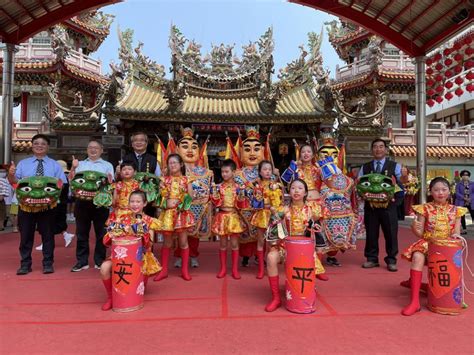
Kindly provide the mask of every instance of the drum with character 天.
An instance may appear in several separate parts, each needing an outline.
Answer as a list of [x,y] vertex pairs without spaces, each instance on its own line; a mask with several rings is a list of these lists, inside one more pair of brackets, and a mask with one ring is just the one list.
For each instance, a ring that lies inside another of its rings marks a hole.
[[144,250],[141,237],[130,236],[130,237],[113,238],[112,243],[111,255],[112,261],[112,297],[113,311],[118,312],[128,312],[141,309],[144,305],[144,293],[145,287],[142,269]]
[[285,290],[286,298],[286,307],[290,312],[299,313],[311,313],[315,311],[316,294],[315,289],[315,259],[314,252],[315,248],[314,239],[303,237],[289,237],[285,239],[286,259],[285,263],[286,275]]
[[428,244],[428,255],[427,259],[428,269],[428,308],[435,313],[454,315],[460,314],[463,306],[462,277],[462,241],[459,239],[438,239],[434,240],[430,240]]

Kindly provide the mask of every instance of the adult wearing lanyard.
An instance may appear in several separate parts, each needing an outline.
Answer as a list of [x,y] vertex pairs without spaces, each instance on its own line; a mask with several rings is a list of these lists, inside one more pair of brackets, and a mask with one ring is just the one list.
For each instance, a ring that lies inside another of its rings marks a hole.
[[[21,263],[20,267],[17,271],[17,275],[25,275],[32,271],[32,261],[31,254],[33,246],[35,230],[38,230],[42,238],[43,248],[43,274],[53,274],[54,252],[55,245],[53,228],[56,212],[54,208],[39,212],[27,212],[20,209],[18,216],[18,221],[20,232],[20,245],[19,249],[21,258]],[[8,179],[11,184],[15,184],[21,179],[34,176],[46,176],[60,179],[64,184],[67,180],[60,165],[54,160],[47,156],[50,141],[48,137],[42,134],[37,134],[31,138],[33,156],[24,159],[19,162],[17,166],[12,162],[9,171]]]
[[[364,268],[380,267],[378,258],[379,250],[379,230],[381,226],[384,236],[387,256],[384,258],[388,271],[395,272],[398,270],[396,266],[398,250],[398,222],[397,203],[392,200],[386,208],[373,208],[367,203],[365,203],[364,214],[364,222],[366,230],[366,242],[364,254],[367,260],[362,266]],[[401,165],[386,158],[387,150],[387,143],[382,139],[378,138],[372,141],[372,153],[374,159],[363,165],[359,172],[359,177],[371,173],[378,173],[396,177],[398,183],[400,183],[401,175]]]
[[[92,223],[93,224],[96,237],[94,253],[94,258],[95,268],[99,269],[106,256],[106,249],[103,243],[103,237],[105,234],[105,224],[109,215],[109,209],[105,207],[96,207],[91,200],[84,200],[76,199],[74,211],[76,222],[76,233],[77,237],[76,256],[76,264],[72,267],[71,272],[78,272],[89,268],[89,235]],[[88,157],[84,161],[79,161],[73,157],[72,167],[68,177],[72,181],[76,173],[84,171],[96,171],[105,174],[112,180],[114,171],[112,164],[102,159],[103,147],[102,143],[96,140],[92,140],[88,143],[87,150]]]

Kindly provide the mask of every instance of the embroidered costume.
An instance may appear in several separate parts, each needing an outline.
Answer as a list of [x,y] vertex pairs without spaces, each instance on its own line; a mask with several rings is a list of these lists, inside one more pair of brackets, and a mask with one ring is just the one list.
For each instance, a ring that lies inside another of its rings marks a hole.
[[254,190],[254,200],[253,204],[255,209],[250,222],[254,226],[266,230],[269,224],[271,215],[271,207],[276,211],[280,210],[282,206],[283,196],[281,184],[275,182],[271,180],[260,180],[257,186]]
[[[195,223],[193,215],[189,210],[191,198],[188,194],[188,178],[184,176],[166,176],[161,178],[160,190],[161,198],[160,207],[162,210],[159,216],[160,230],[162,232],[173,232],[192,227]],[[178,206],[172,208],[168,208],[167,203],[168,200],[178,200],[179,202]]]
[[239,186],[233,182],[224,182],[216,186],[216,189],[211,196],[212,202],[220,209],[216,214],[212,226],[212,232],[217,235],[222,236],[226,236],[244,233],[246,228],[237,210],[240,205],[241,201],[239,202]]
[[410,261],[411,261],[413,253],[417,251],[423,253],[426,257],[428,250],[428,241],[431,239],[449,239],[454,232],[454,230],[456,219],[460,218],[467,213],[467,208],[446,204],[442,205],[431,202],[421,205],[416,205],[412,206],[414,211],[425,218],[423,237],[411,245],[403,252],[402,257]]
[[[285,171],[282,175],[282,180],[288,183],[296,179],[300,179],[304,181],[308,188],[308,195],[311,195],[311,191],[315,191],[319,194],[321,187],[321,169],[315,164],[303,164],[299,161],[300,162],[291,161],[290,165]],[[314,199],[308,198],[307,203],[310,207],[318,206],[320,202],[319,199]]]
[[116,182],[112,184],[112,188],[116,190],[115,191],[117,198],[116,204],[113,208],[117,211],[124,210],[128,209],[129,203],[129,199],[132,192],[140,189],[139,182],[134,179],[126,180]]

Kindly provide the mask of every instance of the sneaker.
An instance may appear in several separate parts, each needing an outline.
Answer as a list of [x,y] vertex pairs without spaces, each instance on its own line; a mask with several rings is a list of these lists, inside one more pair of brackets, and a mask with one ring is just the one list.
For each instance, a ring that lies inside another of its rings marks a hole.
[[40,246],[35,247],[35,250],[40,251],[44,250],[43,249],[43,244],[38,245]]
[[327,260],[326,261],[328,265],[337,266],[337,267],[341,266],[341,265],[338,260],[334,257],[327,257]]
[[94,265],[94,269],[96,269],[100,270],[101,266],[96,264]]
[[249,265],[249,257],[245,256],[242,259],[241,266],[244,267],[248,267]]
[[174,264],[174,267],[177,268],[181,268],[182,266],[182,260],[181,258],[177,258]]
[[75,222],[75,218],[73,214],[68,214],[67,217],[67,222],[73,223]]
[[63,234],[63,235],[65,242],[65,247],[68,247],[71,243],[75,235],[71,233],[68,233],[66,230]]
[[18,227],[13,227],[12,230],[13,233],[18,233],[19,231]]
[[83,265],[79,263],[78,263],[72,267],[71,272],[80,272],[80,271],[89,269],[89,265]]
[[198,268],[200,266],[197,258],[195,257],[191,257],[191,267],[194,268]]

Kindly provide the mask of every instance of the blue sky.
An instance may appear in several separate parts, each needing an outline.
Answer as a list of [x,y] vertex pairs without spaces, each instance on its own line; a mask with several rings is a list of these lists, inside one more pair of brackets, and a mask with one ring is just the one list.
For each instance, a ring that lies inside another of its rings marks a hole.
[[[116,16],[111,27],[111,33],[96,53],[91,56],[102,60],[104,73],[109,73],[108,63],[113,60],[118,63],[118,48],[117,25],[122,30],[129,28],[134,29],[134,46],[140,39],[144,44],[143,53],[168,69],[170,65],[170,51],[168,47],[168,37],[171,24],[176,24],[187,39],[194,39],[202,45],[201,51],[203,55],[210,50],[212,44],[235,44],[236,54],[240,56],[242,46],[250,41],[256,41],[269,27],[273,26],[275,46],[274,57],[276,72],[301,54],[298,45],[307,43],[307,33],[313,31],[319,33],[324,23],[335,18],[327,14],[310,8],[280,0],[125,0],[125,2],[102,8],[102,11]],[[343,65],[329,42],[326,33],[322,47],[324,63],[330,70],[332,78],[337,64]]]

